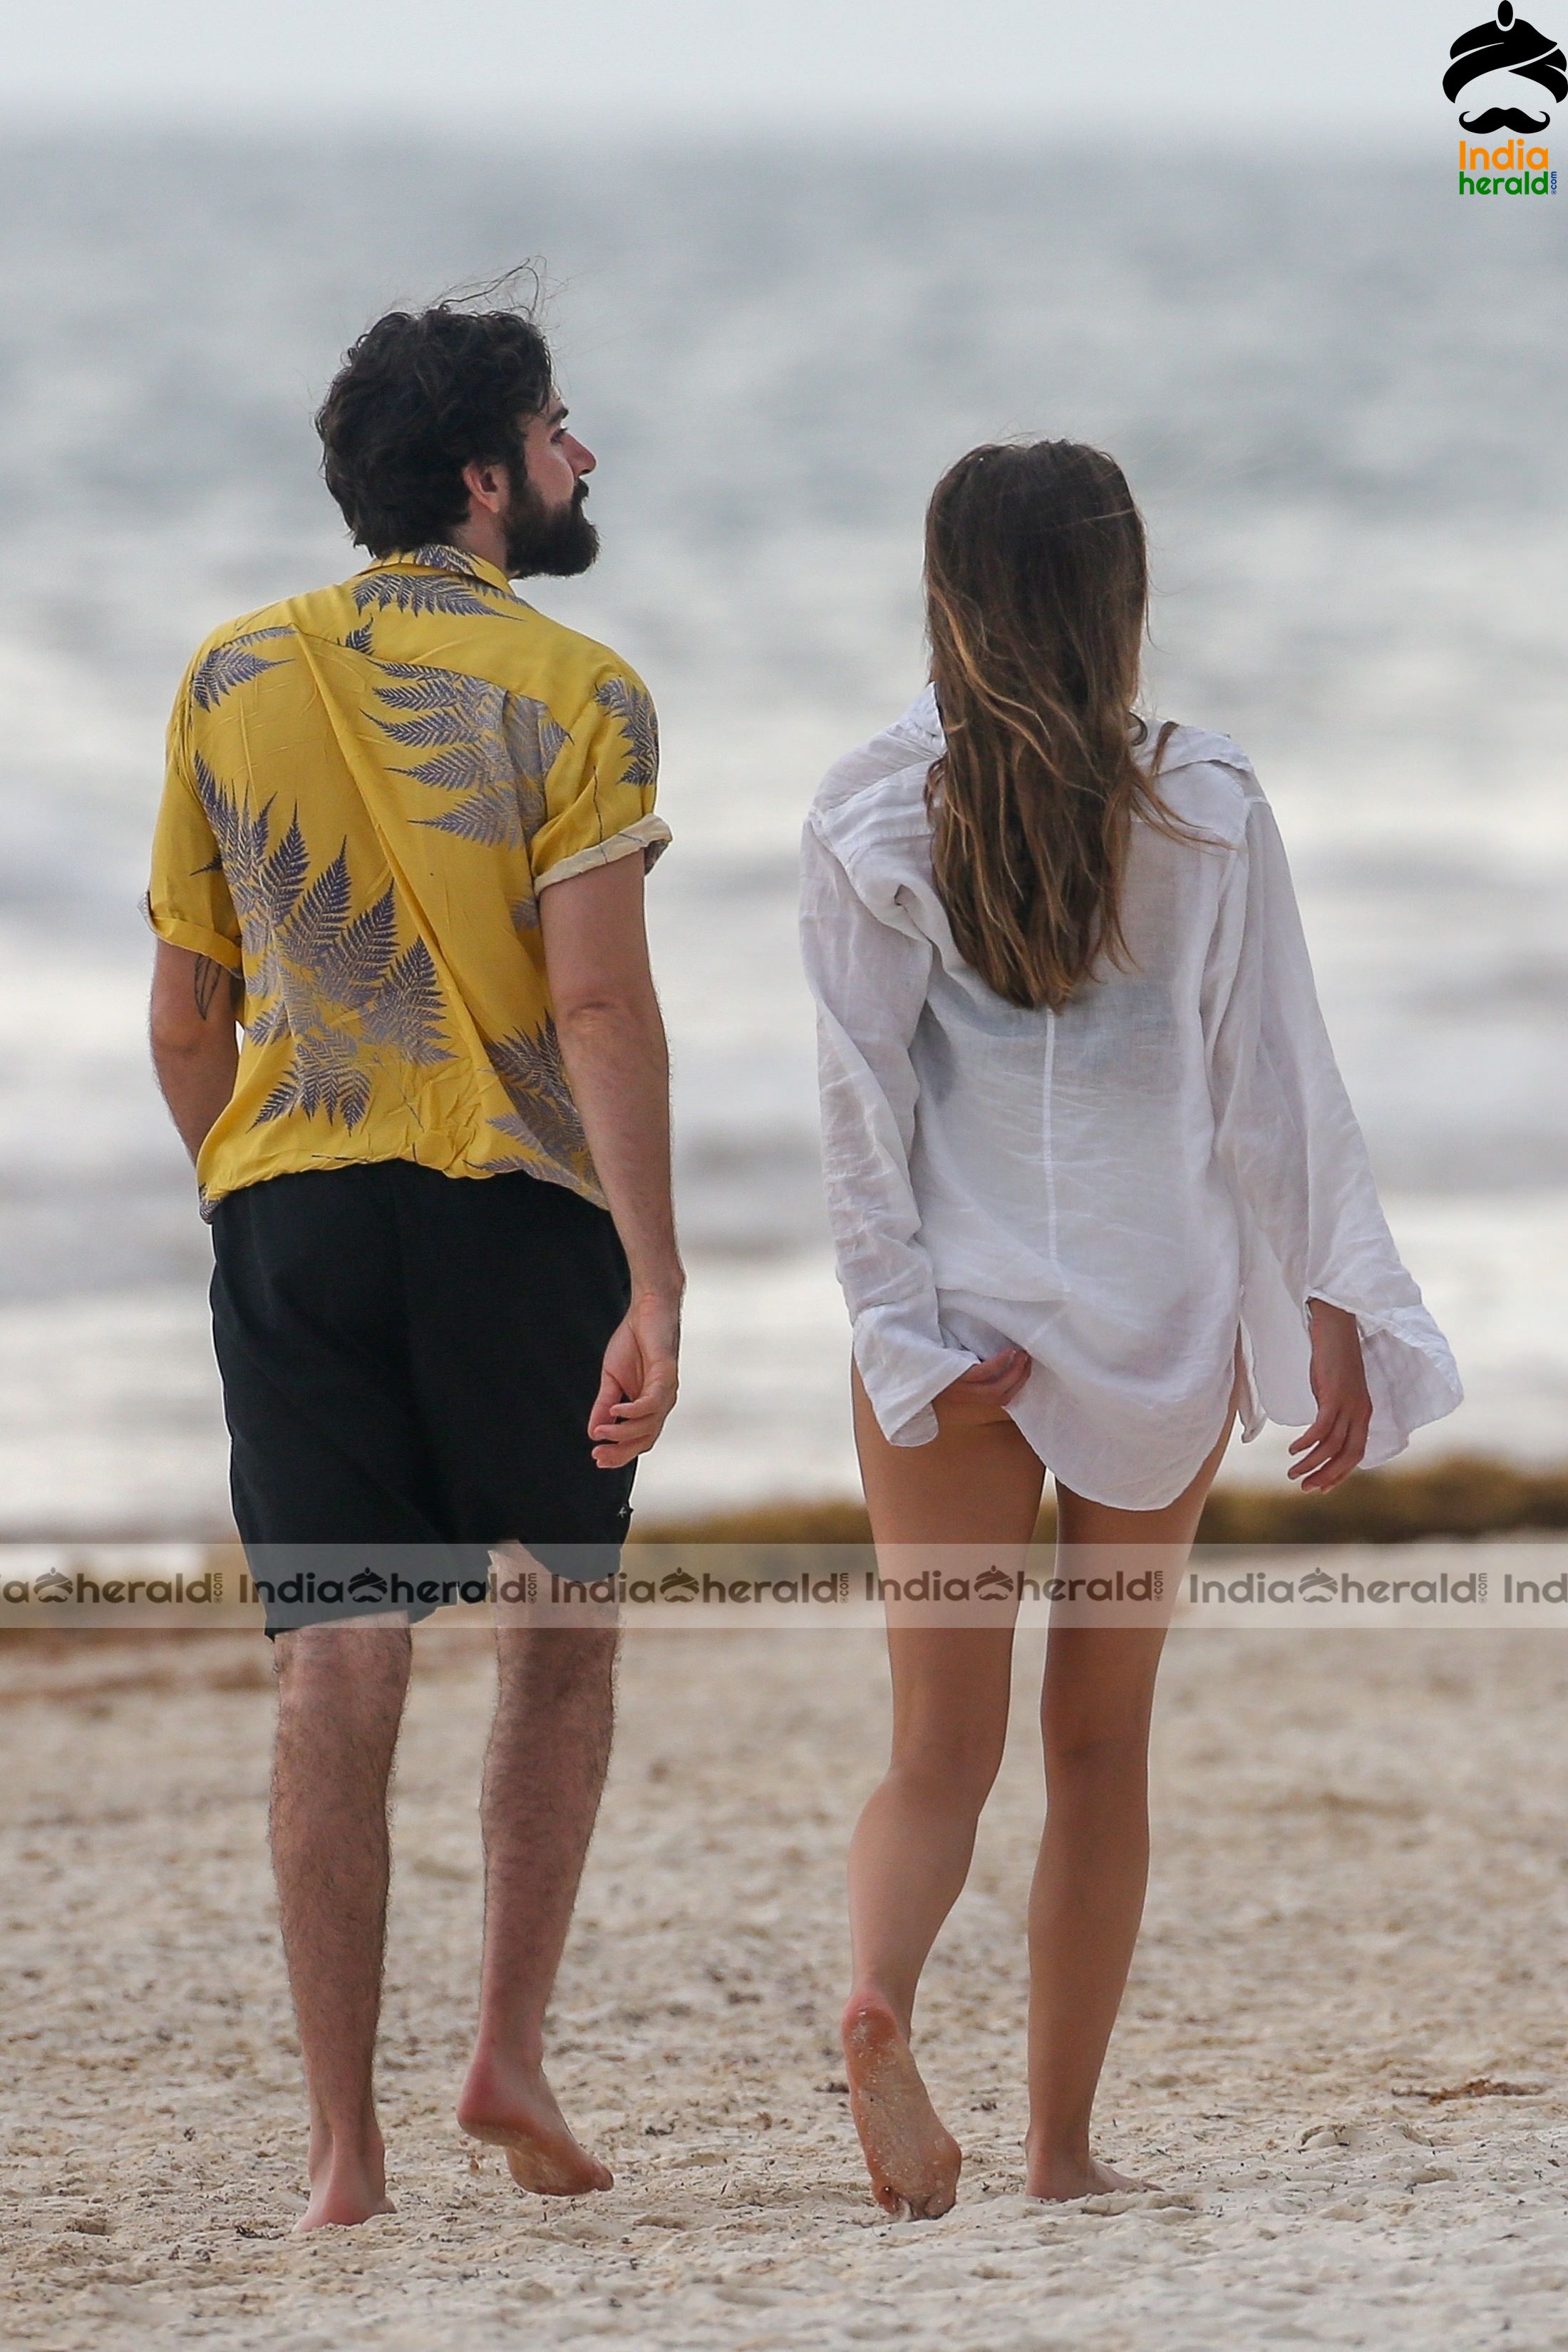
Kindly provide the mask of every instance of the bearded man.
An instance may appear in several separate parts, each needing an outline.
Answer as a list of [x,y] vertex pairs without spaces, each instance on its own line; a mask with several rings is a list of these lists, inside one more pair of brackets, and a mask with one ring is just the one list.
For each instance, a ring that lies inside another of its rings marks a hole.
[[[388,1875],[387,1788],[410,1667],[410,1626],[515,1547],[554,1574],[596,1581],[617,1567],[637,1458],[654,1444],[675,1397],[681,1276],[670,1203],[668,1056],[643,932],[643,876],[669,836],[654,808],[658,739],[650,698],[626,663],[522,602],[512,580],[582,572],[598,547],[583,506],[595,457],[569,428],[543,334],[523,314],[438,307],[382,318],[352,349],[318,415],[326,481],[369,568],[222,627],[197,652],[175,703],[148,909],[158,937],[151,1026],[158,1079],[193,1160],[214,1243],[213,1324],[231,1440],[233,1510],[276,1645],[279,1702],[271,1822],[282,1931],[310,2103],[310,2197],[300,2228],[353,2223],[389,2210],[373,2091]],[[487,1917],[478,2041],[458,2116],[531,2190],[574,2195],[611,2182],[565,2125],[542,2073],[542,2025],[608,1761],[615,1629],[502,1626],[498,1706],[483,1790]]]

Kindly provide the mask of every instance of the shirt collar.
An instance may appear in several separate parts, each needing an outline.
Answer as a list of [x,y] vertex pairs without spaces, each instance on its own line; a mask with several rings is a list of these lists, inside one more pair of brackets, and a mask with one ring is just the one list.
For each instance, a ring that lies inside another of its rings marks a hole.
[[465,575],[510,597],[515,597],[509,577],[498,567],[466,550],[444,543],[429,543],[407,551],[402,551],[379,559],[366,570],[409,569],[447,571]]

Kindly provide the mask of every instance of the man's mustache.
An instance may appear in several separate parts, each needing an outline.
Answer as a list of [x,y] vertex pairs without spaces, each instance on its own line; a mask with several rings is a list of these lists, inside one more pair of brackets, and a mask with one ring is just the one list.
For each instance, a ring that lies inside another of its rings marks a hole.
[[1483,134],[1504,128],[1528,134],[1543,131],[1552,120],[1549,112],[1536,119],[1515,108],[1490,108],[1473,117],[1461,115],[1459,119],[1462,127],[1468,132]]

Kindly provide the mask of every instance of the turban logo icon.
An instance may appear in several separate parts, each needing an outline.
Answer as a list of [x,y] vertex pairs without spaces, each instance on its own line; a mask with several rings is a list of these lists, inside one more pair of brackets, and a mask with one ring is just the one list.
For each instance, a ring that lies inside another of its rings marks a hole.
[[[1560,103],[1568,94],[1568,60],[1553,38],[1517,16],[1510,0],[1499,0],[1495,20],[1466,31],[1453,45],[1442,88],[1452,102],[1472,83],[1498,74],[1529,80]],[[1483,135],[1500,128],[1532,134],[1547,128],[1552,112],[1527,112],[1521,107],[1492,103],[1475,113],[1461,113],[1459,120],[1466,131]]]

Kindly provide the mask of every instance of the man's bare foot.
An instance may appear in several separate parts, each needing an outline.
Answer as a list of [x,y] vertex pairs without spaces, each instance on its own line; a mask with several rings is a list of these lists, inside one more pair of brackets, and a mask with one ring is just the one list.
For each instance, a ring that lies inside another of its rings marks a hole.
[[336,2151],[326,2133],[313,2130],[309,2162],[310,2191],[306,2210],[294,2226],[294,2234],[303,2234],[323,2227],[357,2225],[374,2216],[392,2214],[395,2210],[384,2192],[384,2152],[378,2135],[356,2150]]
[[852,2113],[878,2204],[894,2217],[937,2218],[953,2207],[963,2158],[961,2149],[937,2116],[904,2036],[889,2007],[879,1995],[854,1995],[844,2013],[841,2032]]
[[521,2189],[542,2195],[578,2196],[614,2186],[612,2173],[583,2149],[565,2123],[542,2067],[489,2053],[476,2053],[457,2111],[460,2127],[477,2140],[503,2148],[512,2179]]
[[1147,2191],[1155,2184],[1125,2176],[1094,2158],[1029,2153],[1025,2195],[1046,2201],[1070,2201],[1083,2197],[1125,2191]]

